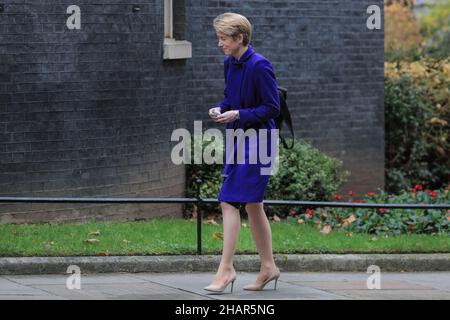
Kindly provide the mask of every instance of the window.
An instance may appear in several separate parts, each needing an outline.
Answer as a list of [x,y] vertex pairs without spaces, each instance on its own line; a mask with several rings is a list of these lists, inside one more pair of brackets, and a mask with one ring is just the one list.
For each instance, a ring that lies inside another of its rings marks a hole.
[[176,40],[174,36],[174,25],[181,25],[176,23],[178,19],[185,19],[179,15],[174,15],[174,3],[179,6],[184,6],[184,1],[176,0],[164,0],[164,47],[163,58],[168,60],[173,59],[186,59],[192,57],[192,46],[191,42],[184,40]]

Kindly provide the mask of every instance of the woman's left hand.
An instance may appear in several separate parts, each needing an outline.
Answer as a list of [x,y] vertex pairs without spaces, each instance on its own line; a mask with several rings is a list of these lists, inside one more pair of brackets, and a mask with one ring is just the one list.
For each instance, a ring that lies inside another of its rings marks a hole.
[[225,123],[231,122],[235,121],[238,117],[239,110],[232,110],[223,113],[216,117],[216,122]]

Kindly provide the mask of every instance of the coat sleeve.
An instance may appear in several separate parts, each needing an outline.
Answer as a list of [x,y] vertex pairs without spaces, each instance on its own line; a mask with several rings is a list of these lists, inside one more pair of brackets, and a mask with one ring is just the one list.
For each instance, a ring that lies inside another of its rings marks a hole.
[[240,109],[239,114],[240,118],[239,121],[246,127],[259,123],[263,123],[269,120],[269,119],[278,117],[280,110],[280,103],[277,85],[275,76],[272,65],[269,60],[262,60],[255,64],[255,80],[257,91],[259,98],[259,105],[250,108]]
[[228,60],[230,58],[226,57],[224,60],[224,75],[225,83],[224,94],[224,98],[219,104],[221,114],[222,113],[223,113],[230,110],[230,104],[228,100],[227,87],[227,83],[228,65],[229,65]]

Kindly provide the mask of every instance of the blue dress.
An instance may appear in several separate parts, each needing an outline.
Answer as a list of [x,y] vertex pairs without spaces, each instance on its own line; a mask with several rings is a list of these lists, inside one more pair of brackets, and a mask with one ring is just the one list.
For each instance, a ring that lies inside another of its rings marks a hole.
[[[267,165],[267,161],[260,161],[259,152],[262,143],[266,144],[265,154],[273,158],[277,151],[270,147],[278,136],[273,135],[270,130],[276,128],[274,119],[280,114],[280,103],[276,80],[272,65],[265,57],[254,51],[253,47],[250,45],[238,61],[232,56],[225,57],[224,66],[225,83],[224,98],[219,105],[222,113],[231,110],[239,110],[240,119],[227,123],[226,129],[243,129],[246,133],[249,128],[255,129],[256,137],[241,140],[242,144],[233,143],[231,147],[225,141],[226,147],[224,157],[224,167],[221,175],[225,177],[218,197],[218,201],[231,202],[262,202],[271,175],[262,174],[261,168],[273,167],[273,161]],[[245,147],[245,163],[238,163],[236,155],[238,148]],[[256,163],[249,160],[250,150],[258,154]],[[267,139],[261,139],[261,132],[257,129],[267,129]],[[234,162],[229,161],[234,157]]]

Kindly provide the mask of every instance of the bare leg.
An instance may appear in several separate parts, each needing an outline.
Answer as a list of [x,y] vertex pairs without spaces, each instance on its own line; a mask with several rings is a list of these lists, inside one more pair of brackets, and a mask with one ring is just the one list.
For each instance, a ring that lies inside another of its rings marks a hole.
[[232,277],[236,274],[233,266],[233,258],[236,248],[240,227],[240,214],[238,209],[229,204],[225,202],[221,202],[222,213],[223,217],[223,248],[221,260],[219,267],[211,286],[215,286],[220,287]]
[[246,208],[252,233],[261,261],[260,273],[257,278],[256,283],[261,283],[276,271],[277,269],[273,256],[272,247],[272,237],[270,225],[262,204],[263,203],[247,203]]

